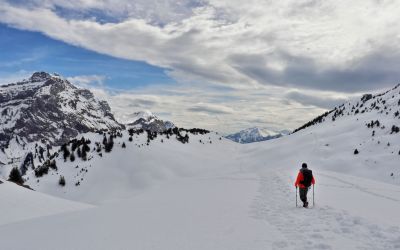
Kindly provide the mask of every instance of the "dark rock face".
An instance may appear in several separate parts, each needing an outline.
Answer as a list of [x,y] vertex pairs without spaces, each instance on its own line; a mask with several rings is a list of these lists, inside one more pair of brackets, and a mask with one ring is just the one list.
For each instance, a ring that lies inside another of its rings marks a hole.
[[8,145],[9,140],[16,136],[24,139],[29,142],[44,140],[50,144],[59,145],[83,132],[93,132],[105,129],[120,129],[124,126],[118,123],[114,118],[107,102],[97,100],[90,91],[83,89],[79,89],[66,80],[58,76],[53,76],[44,72],[35,72],[30,79],[18,83],[0,86],[0,147],[4,147]]
[[26,156],[24,161],[21,165],[20,169],[21,175],[25,175],[27,170],[30,169],[35,169],[34,162],[33,152],[29,152]]
[[49,73],[45,72],[36,72],[30,77],[30,81],[33,82],[40,82],[51,79],[51,75]]

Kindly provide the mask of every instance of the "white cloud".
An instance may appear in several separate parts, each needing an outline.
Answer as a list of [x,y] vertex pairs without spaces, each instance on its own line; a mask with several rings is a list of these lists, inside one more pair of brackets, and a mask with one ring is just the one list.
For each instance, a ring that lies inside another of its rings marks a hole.
[[[351,94],[394,85],[400,77],[397,66],[400,62],[400,44],[398,14],[400,10],[400,3],[395,1],[357,0],[352,1],[338,0],[284,0],[280,1],[262,0],[144,1],[78,0],[79,4],[61,0],[35,0],[16,5],[6,1],[0,5],[0,21],[18,28],[42,32],[48,36],[101,53],[131,60],[139,60],[168,69],[168,74],[179,82],[179,87],[174,87],[173,94],[155,86],[149,91],[113,95],[108,97],[119,112],[126,103],[138,108],[151,108],[157,112],[164,113],[171,111],[174,120],[185,123],[183,116],[192,114],[198,109],[192,121],[202,123],[205,117],[215,116],[228,127],[236,127],[243,120],[257,122],[274,123],[278,126],[293,128],[327,107],[326,102],[300,94],[307,90],[318,91],[332,101],[341,93],[340,101]],[[95,10],[103,14],[106,20],[100,21],[98,16],[91,18],[91,13]],[[217,105],[221,113],[217,115],[211,113],[213,105]],[[310,111],[305,115],[297,116],[301,108]],[[230,90],[224,96],[224,88]],[[229,108],[229,112],[224,111],[224,107]],[[107,22],[112,16],[113,22]]]
[[25,70],[20,70],[12,74],[5,73],[7,74],[0,73],[0,85],[15,83],[20,81],[23,79],[28,79],[32,74],[33,73]]
[[290,129],[296,128],[304,122],[313,118],[323,112],[325,108],[315,107],[295,101],[288,100],[286,96],[294,90],[290,90],[277,87],[263,87],[257,90],[227,89],[220,91],[210,91],[215,87],[211,85],[193,85],[189,86],[183,85],[174,85],[167,88],[152,86],[143,88],[128,92],[111,91],[100,87],[93,86],[89,88],[100,98],[108,101],[117,119],[122,122],[128,122],[134,112],[142,110],[150,110],[161,118],[167,120],[171,120],[179,126],[188,127],[199,127],[227,133],[235,132],[241,129],[253,126],[268,127],[273,130]]
[[[169,1],[134,1],[101,1],[79,0],[83,9],[77,9],[67,1],[35,0],[29,5],[15,5],[4,3],[0,6],[0,21],[24,29],[39,31],[53,38],[102,53],[122,58],[145,61],[152,64],[170,69],[172,76],[181,76],[228,84],[295,84],[292,74],[300,74],[306,79],[301,79],[297,84],[309,88],[318,88],[325,77],[330,84],[322,88],[341,91],[333,85],[337,74],[356,82],[357,86],[350,91],[363,89],[362,81],[366,81],[366,87],[370,89],[375,86],[362,76],[366,68],[357,66],[383,49],[397,51],[399,47],[398,24],[399,3],[395,1],[356,0],[350,3],[344,0],[338,1],[295,0],[273,1],[256,0],[248,1],[230,0],[188,1],[177,2]],[[90,18],[71,19],[62,15],[55,11],[56,5],[76,12],[89,11],[94,9],[125,18],[116,23],[102,23]],[[383,83],[378,75],[385,69],[381,68],[370,77],[378,84],[393,84],[394,78],[385,78]],[[149,12],[158,14],[169,13],[177,17],[171,18],[146,18]],[[259,62],[258,68],[248,65],[248,61]],[[392,61],[400,62],[400,54],[393,55]],[[308,79],[319,83],[312,86],[305,83]],[[397,71],[392,70],[384,73],[391,73],[398,77]],[[292,62],[305,64],[301,69]],[[116,10],[126,10],[125,15]],[[327,74],[317,78],[315,74]],[[245,64],[241,63],[241,58],[245,59]],[[146,8],[154,4],[155,8]],[[349,91],[343,87],[342,91]]]
[[104,86],[104,83],[106,79],[106,76],[100,75],[78,75],[80,76],[67,77],[67,80],[75,84],[84,88],[88,88],[90,85],[94,85],[102,87]]
[[[295,90],[287,93],[286,97],[291,100],[295,101],[304,105],[309,105],[321,108],[328,109],[332,109],[332,108],[344,103],[349,100],[349,96],[341,95],[339,95],[335,93],[322,93],[318,92],[310,93],[310,91],[305,92],[297,91],[299,90]],[[360,96],[358,95],[353,95],[358,97]]]
[[[192,9],[203,5],[204,1],[200,0],[190,1],[165,0],[161,1],[157,0],[137,0],[133,1],[129,0],[77,0],[73,1],[65,0],[29,0],[25,1],[20,1],[20,6],[27,6],[31,8],[40,7],[58,11],[66,16],[81,19],[88,18],[87,12],[96,11],[95,13],[101,12],[105,19],[118,20],[122,20],[131,17],[138,19],[142,19],[155,24],[164,24],[169,22],[182,20],[192,15],[193,13]],[[93,20],[101,19],[101,18],[94,16]]]

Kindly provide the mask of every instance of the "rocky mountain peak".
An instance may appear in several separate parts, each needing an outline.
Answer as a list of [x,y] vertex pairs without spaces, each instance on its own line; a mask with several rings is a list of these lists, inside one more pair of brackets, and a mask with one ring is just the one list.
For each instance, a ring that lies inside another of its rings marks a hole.
[[32,76],[28,79],[32,82],[41,82],[46,81],[52,78],[52,77],[49,73],[45,72],[36,72],[32,74]]
[[131,128],[148,130],[156,132],[162,132],[167,130],[170,128],[174,128],[175,126],[172,122],[168,121],[164,121],[160,119],[155,115],[149,111],[140,111],[132,114],[131,122],[130,122],[126,125]]
[[116,121],[107,102],[98,100],[89,90],[78,88],[62,77],[44,72],[36,72],[30,77],[29,81],[23,81],[13,84],[0,86],[0,146],[5,147],[12,138],[17,136],[26,142],[41,141],[45,141],[50,144],[59,145],[80,133],[111,129],[120,129],[124,127]]

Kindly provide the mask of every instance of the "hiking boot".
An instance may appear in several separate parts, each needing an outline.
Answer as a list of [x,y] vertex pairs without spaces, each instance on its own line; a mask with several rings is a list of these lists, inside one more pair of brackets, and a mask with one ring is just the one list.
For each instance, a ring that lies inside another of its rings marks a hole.
[[303,207],[308,208],[308,202],[305,202],[303,206]]

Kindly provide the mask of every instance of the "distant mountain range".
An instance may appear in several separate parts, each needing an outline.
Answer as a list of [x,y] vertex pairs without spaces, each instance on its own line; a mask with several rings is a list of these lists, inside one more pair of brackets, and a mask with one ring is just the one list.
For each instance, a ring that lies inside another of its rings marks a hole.
[[278,132],[274,132],[263,128],[254,127],[252,128],[245,129],[233,134],[226,136],[226,138],[236,142],[244,144],[246,143],[250,143],[264,141],[279,138],[285,135],[287,135],[291,132],[288,130],[283,130]]

